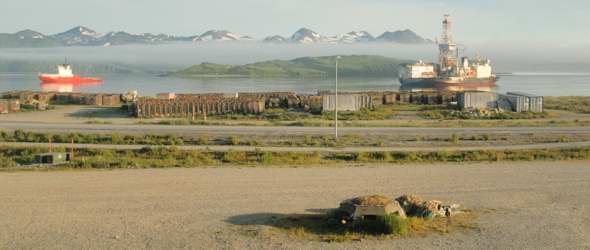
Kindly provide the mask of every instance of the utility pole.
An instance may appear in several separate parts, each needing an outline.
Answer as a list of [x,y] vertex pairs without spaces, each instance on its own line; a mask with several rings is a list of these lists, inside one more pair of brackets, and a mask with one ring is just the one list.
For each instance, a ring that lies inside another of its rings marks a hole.
[[338,96],[338,75],[339,59],[342,57],[338,56],[336,57],[335,74],[335,139],[338,140]]
[[70,160],[71,162],[74,158],[74,139],[72,136],[71,141],[71,147],[70,156]]

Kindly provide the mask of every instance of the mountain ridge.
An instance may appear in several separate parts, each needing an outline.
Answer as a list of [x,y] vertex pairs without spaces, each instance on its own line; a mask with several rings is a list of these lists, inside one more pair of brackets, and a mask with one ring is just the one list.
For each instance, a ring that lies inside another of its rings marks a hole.
[[293,43],[304,44],[327,43],[343,43],[347,44],[356,43],[381,42],[409,44],[421,44],[432,43],[432,40],[425,39],[408,29],[391,32],[387,31],[380,36],[376,37],[366,31],[353,31],[346,33],[333,36],[324,36],[308,28],[301,28],[287,38],[279,35],[271,36],[261,39],[255,39],[246,35],[242,35],[226,30],[219,29],[207,31],[199,35],[187,36],[177,36],[166,34],[159,34],[145,33],[135,34],[122,31],[112,31],[105,33],[100,33],[87,27],[80,25],[60,33],[52,35],[46,35],[33,30],[25,30],[14,33],[0,33],[0,48],[57,47],[80,46],[110,46],[132,44],[159,44],[171,42],[223,42],[246,41],[257,41],[265,43]]

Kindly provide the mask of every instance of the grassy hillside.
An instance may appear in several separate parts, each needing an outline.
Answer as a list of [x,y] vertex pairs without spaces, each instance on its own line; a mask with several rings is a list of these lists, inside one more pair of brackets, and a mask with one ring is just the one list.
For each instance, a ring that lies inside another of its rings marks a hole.
[[[335,56],[327,57],[304,57],[286,61],[280,60],[267,61],[250,64],[236,66],[207,63],[203,63],[174,73],[173,75],[184,77],[215,76],[267,77],[331,77],[335,75]],[[341,56],[339,70],[342,77],[393,77],[397,76],[397,68],[400,64],[411,62],[410,60],[405,60],[380,56],[364,55],[353,55],[349,56]]]

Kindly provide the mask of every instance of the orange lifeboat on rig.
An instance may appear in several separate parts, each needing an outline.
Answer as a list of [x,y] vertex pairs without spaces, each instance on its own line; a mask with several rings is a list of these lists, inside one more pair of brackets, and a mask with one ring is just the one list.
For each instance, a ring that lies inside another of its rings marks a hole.
[[39,79],[43,83],[64,83],[77,84],[100,83],[103,81],[98,78],[92,78],[82,77],[78,75],[74,75],[72,69],[71,65],[65,64],[57,65],[58,74],[39,74]]

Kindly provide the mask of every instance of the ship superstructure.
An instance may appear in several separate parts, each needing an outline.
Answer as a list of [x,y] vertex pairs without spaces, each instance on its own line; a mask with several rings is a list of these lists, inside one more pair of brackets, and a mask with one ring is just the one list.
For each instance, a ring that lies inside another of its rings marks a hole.
[[490,60],[481,59],[479,55],[474,59],[470,59],[466,57],[460,58],[458,45],[453,41],[452,28],[453,24],[450,15],[445,15],[442,23],[443,27],[442,35],[438,43],[439,53],[439,64],[419,62],[414,64],[407,64],[400,66],[399,73],[399,78],[403,89],[414,90],[434,90],[457,91],[469,90],[490,91],[495,87],[498,79],[493,73]]

